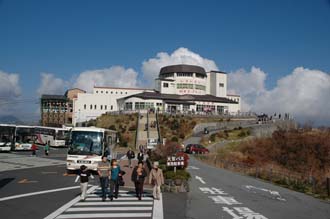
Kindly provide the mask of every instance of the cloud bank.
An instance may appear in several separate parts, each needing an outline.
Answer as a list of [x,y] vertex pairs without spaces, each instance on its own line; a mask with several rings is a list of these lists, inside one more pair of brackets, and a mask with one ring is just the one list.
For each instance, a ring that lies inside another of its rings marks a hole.
[[57,78],[54,74],[48,73],[41,73],[41,82],[40,86],[37,91],[38,95],[40,96],[43,94],[52,94],[63,95],[66,90],[69,86],[69,82],[66,81],[60,78]]
[[14,73],[7,73],[3,71],[0,70],[0,98],[3,99],[9,99],[11,98],[20,96],[21,92],[21,89],[19,85],[19,75]]
[[[267,73],[258,67],[252,66],[250,70],[240,69],[228,73],[228,92],[241,95],[242,101],[242,111],[248,111],[261,112],[270,114],[277,113],[289,113],[295,117],[300,123],[312,121],[316,124],[330,124],[330,101],[328,101],[330,92],[330,74],[319,70],[313,70],[302,67],[297,67],[289,74],[278,80],[276,86],[270,89],[266,88],[265,83],[267,79]],[[189,64],[203,66],[207,71],[219,69],[215,62],[185,48],[179,48],[171,53],[161,52],[157,53],[156,56],[142,62],[141,80],[138,80],[138,74],[133,68],[125,68],[121,66],[113,66],[108,68],[92,70],[82,72],[71,82],[66,81],[45,73],[41,74],[42,82],[40,87],[38,93],[46,92],[59,93],[63,94],[67,86],[80,88],[90,92],[94,86],[103,86],[136,87],[139,85],[150,88],[154,87],[154,79],[158,77],[160,68],[167,65],[182,64]],[[18,88],[14,93],[12,89],[5,88],[16,95],[21,91]],[[17,88],[15,84],[15,76],[12,76],[11,83]],[[3,77],[4,72],[0,76]]]
[[144,81],[142,83],[143,85],[154,87],[154,79],[158,77],[159,72],[162,67],[169,65],[181,64],[185,64],[198,65],[204,67],[206,71],[214,70],[218,70],[216,63],[212,60],[204,58],[198,54],[193,52],[186,48],[181,47],[176,50],[171,54],[165,52],[161,52],[157,53],[156,57],[147,60],[142,63],[142,69]]
[[76,80],[72,86],[91,92],[94,86],[104,86],[127,87],[137,87],[137,81],[138,73],[131,68],[126,69],[121,66],[113,66],[113,67],[102,69],[95,70],[91,70],[80,73]]

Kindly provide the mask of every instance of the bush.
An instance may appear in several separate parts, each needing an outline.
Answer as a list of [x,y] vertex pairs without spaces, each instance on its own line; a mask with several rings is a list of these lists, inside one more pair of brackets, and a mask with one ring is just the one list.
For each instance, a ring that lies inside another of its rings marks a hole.
[[212,135],[211,133],[210,140],[213,142],[215,142],[216,138],[216,135],[218,134],[214,133]]
[[173,136],[171,140],[173,142],[178,142],[178,138],[175,136]]
[[128,130],[131,131],[136,131],[137,128],[136,125],[131,125],[133,126],[130,126]]
[[185,134],[184,133],[180,133],[179,136],[179,138],[184,139],[185,138]]
[[165,179],[169,179],[173,180],[178,179],[189,180],[191,177],[190,173],[185,170],[177,170],[176,173],[173,171],[166,171],[164,174]]
[[111,125],[107,128],[110,130],[116,130],[116,129],[115,125]]

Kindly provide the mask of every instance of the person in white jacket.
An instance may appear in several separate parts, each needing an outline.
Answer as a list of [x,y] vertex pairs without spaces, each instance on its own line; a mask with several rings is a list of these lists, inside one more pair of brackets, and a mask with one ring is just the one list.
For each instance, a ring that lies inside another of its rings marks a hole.
[[79,178],[80,180],[81,195],[81,199],[83,202],[86,198],[86,194],[88,185],[89,176],[90,177],[93,179],[94,179],[93,175],[91,174],[85,165],[82,165],[75,180],[75,182],[78,182]]

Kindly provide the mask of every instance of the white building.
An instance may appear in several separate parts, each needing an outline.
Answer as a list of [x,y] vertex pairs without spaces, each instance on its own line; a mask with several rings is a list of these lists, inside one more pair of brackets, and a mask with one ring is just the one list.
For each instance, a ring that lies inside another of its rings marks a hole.
[[79,93],[77,99],[74,100],[74,109],[73,124],[94,119],[104,113],[114,111],[124,111],[148,109],[153,108],[157,110],[169,112],[195,113],[202,114],[208,113],[217,114],[235,114],[241,111],[240,96],[227,94],[227,74],[220,71],[215,71],[205,72],[204,68],[198,66],[188,65],[173,65],[164,67],[160,71],[159,76],[156,80],[156,85],[155,89],[128,88],[102,87],[94,87],[93,93]]

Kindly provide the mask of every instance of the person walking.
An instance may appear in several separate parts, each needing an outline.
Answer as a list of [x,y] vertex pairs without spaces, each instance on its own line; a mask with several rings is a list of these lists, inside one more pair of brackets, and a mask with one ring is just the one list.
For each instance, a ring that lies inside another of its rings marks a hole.
[[135,167],[132,172],[131,179],[134,182],[136,194],[136,197],[140,200],[142,199],[143,189],[145,178],[147,175],[146,171],[143,167],[143,162],[139,162],[138,164],[139,165]]
[[153,189],[153,195],[154,199],[160,200],[160,186],[164,184],[164,181],[163,172],[159,167],[159,162],[154,162],[153,167],[154,168],[150,171],[149,180],[149,184],[151,184],[154,186]]
[[107,187],[108,189],[109,183],[110,169],[110,165],[108,161],[106,156],[102,156],[102,161],[98,163],[97,171],[99,176],[101,186],[102,194],[102,201],[105,201],[106,197]]
[[126,153],[129,163],[129,167],[132,168],[131,160],[135,158],[135,154],[133,150],[129,149],[127,152],[127,155]]
[[45,146],[44,149],[46,157],[47,156],[49,155],[49,151],[50,141],[48,141]]
[[85,165],[81,165],[78,174],[75,180],[75,184],[80,179],[81,196],[81,200],[85,202],[87,190],[89,178],[90,176],[93,180],[94,178],[92,174],[91,174]]
[[143,155],[142,151],[140,151],[137,156],[138,162],[138,163],[143,162],[144,158],[144,153]]
[[37,147],[35,143],[36,142],[34,142],[31,147],[32,155],[32,156],[36,156],[36,153]]
[[113,197],[118,198],[119,187],[118,178],[122,176],[122,172],[120,167],[118,164],[116,159],[112,159],[111,161],[110,176],[110,199],[112,202],[113,198]]

